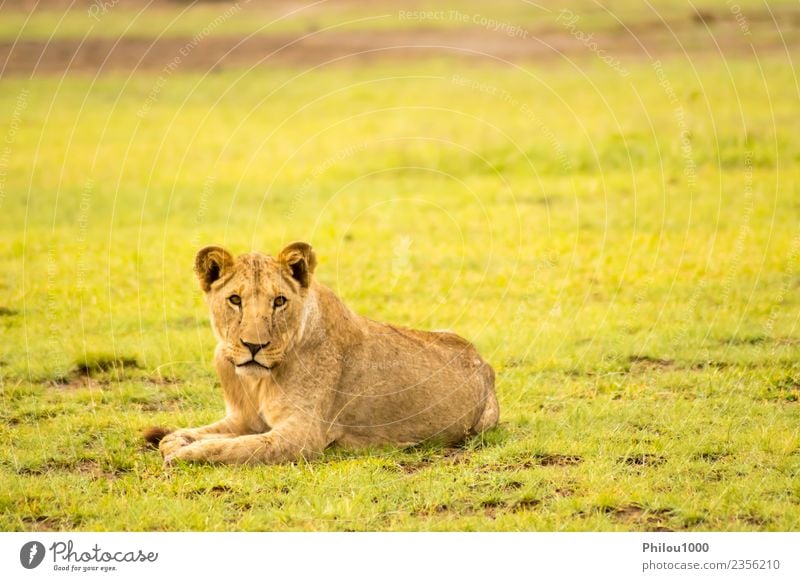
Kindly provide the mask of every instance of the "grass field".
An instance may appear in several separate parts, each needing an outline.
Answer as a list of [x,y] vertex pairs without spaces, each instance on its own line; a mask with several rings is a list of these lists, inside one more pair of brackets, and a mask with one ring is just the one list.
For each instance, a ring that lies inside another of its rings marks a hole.
[[[732,59],[712,55],[619,56],[625,71],[607,65],[588,49],[580,59],[496,64],[443,56],[318,67],[285,64],[207,72],[11,75],[0,77],[0,320],[0,530],[800,530],[800,167],[800,138],[795,131],[800,88],[790,56],[777,34],[771,49]],[[217,242],[238,253],[256,249],[272,253],[298,238],[313,243],[320,261],[316,275],[361,315],[425,329],[450,328],[473,341],[496,369],[502,426],[459,449],[424,448],[347,453],[331,449],[314,463],[266,467],[162,466],[158,453],[145,447],[139,434],[149,425],[192,426],[222,417],[222,398],[210,362],[214,341],[191,263],[198,247]]]

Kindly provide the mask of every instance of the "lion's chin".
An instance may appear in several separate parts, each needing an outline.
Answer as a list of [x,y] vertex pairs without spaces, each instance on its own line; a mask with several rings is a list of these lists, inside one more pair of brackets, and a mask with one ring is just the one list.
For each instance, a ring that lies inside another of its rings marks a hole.
[[240,376],[255,377],[263,377],[271,375],[271,369],[254,361],[252,361],[242,365],[236,365],[235,370],[236,374]]

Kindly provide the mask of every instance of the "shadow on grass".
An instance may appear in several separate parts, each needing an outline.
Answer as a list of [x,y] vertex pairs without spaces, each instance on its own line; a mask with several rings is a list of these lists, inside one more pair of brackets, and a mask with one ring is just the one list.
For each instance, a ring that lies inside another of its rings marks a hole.
[[370,458],[379,458],[391,460],[399,466],[402,471],[410,473],[438,463],[459,463],[463,457],[471,453],[477,453],[483,450],[500,447],[514,438],[512,431],[501,425],[482,434],[470,437],[456,445],[448,445],[441,442],[430,441],[403,448],[399,448],[395,446],[376,447],[357,450],[350,450],[334,447],[328,448],[322,458],[322,462],[343,461]]

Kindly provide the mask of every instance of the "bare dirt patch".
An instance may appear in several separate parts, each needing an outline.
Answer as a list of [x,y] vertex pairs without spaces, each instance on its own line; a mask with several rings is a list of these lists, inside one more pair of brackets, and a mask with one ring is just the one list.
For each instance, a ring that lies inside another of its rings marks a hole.
[[693,458],[697,460],[700,460],[711,463],[715,463],[730,457],[730,453],[726,452],[716,451],[709,451],[705,452],[701,452],[694,455]]
[[105,480],[114,480],[118,478],[123,474],[129,472],[129,469],[121,468],[112,468],[105,466],[98,460],[84,458],[75,461],[59,460],[50,460],[43,463],[27,466],[22,466],[16,470],[17,474],[29,476],[40,476],[54,473],[55,472],[68,472],[88,477],[94,480],[104,479]]
[[666,457],[654,454],[645,453],[641,454],[637,454],[619,458],[619,463],[633,467],[654,467],[662,465],[666,462]]
[[133,356],[106,354],[101,353],[99,354],[87,354],[76,363],[76,371],[79,375],[90,376],[106,372],[121,373],[126,369],[136,369],[140,368],[137,358]]
[[94,388],[98,387],[103,388],[126,379],[130,379],[130,372],[142,368],[136,357],[124,355],[98,354],[89,353],[76,360],[74,365],[63,375],[56,376],[41,382],[46,385],[64,389]]
[[733,364],[728,362],[720,361],[702,361],[692,364],[691,369],[697,371],[695,370],[715,369],[719,370],[726,369],[733,366]]
[[52,531],[59,530],[61,527],[59,523],[59,520],[45,515],[38,515],[36,516],[26,516],[21,519],[26,529],[36,531]]
[[[191,38],[117,38],[55,39],[48,42],[33,40],[0,43],[1,76],[62,73],[68,71],[95,74],[140,71],[170,75],[179,72],[210,72],[246,66],[315,66],[323,63],[356,64],[383,59],[405,60],[433,57],[453,57],[501,62],[572,60],[580,58],[599,60],[591,46],[624,65],[637,60],[692,55],[710,55],[719,57],[752,56],[753,52],[784,52],[800,42],[795,34],[781,36],[772,21],[753,17],[751,23],[772,30],[745,39],[735,20],[727,14],[720,14],[710,31],[692,22],[688,13],[685,18],[673,22],[656,21],[602,31],[582,30],[583,36],[555,23],[529,30],[526,37],[513,37],[477,27],[455,29],[405,28],[382,30],[322,31],[310,33],[244,36],[209,36],[196,41]],[[786,26],[800,27],[800,20],[792,18],[783,21]],[[592,34],[590,47],[583,37]]]
[[424,459],[409,461],[399,461],[392,465],[389,465],[384,468],[390,471],[397,472],[401,472],[405,474],[413,474],[427,468],[431,467],[433,464],[433,460],[429,458],[422,458]]
[[512,491],[517,490],[524,487],[523,483],[518,481],[512,480],[502,485],[502,490],[507,491]]
[[446,464],[451,465],[463,463],[466,459],[465,448],[455,447],[441,449],[435,456],[428,456],[416,459],[401,459],[392,464],[382,467],[386,470],[408,474],[412,474],[439,464]]
[[632,372],[639,372],[651,370],[667,370],[673,368],[676,363],[672,360],[663,358],[659,358],[650,356],[635,355],[628,358]]
[[498,461],[484,466],[481,468],[490,471],[513,471],[524,470],[539,467],[565,467],[579,465],[583,460],[582,456],[554,453],[538,453],[529,455],[521,455]]
[[793,375],[791,375],[773,381],[768,387],[766,391],[766,399],[771,402],[790,403],[796,403],[800,401],[800,379]]
[[234,489],[227,485],[219,484],[208,487],[199,488],[188,492],[188,496],[202,496],[206,495],[217,496],[226,495],[235,492]]
[[671,509],[647,509],[636,504],[632,504],[619,507],[606,506],[601,508],[602,512],[610,515],[613,519],[623,523],[636,529],[652,532],[672,532],[674,529],[667,526],[668,520],[675,512]]
[[440,504],[415,510],[412,514],[419,517],[440,517],[444,515],[459,516],[480,516],[491,519],[495,519],[502,514],[513,514],[526,511],[535,510],[543,503],[540,499],[529,497],[525,497],[514,500],[498,498],[490,498],[474,503],[464,503]]
[[573,466],[579,464],[583,461],[582,457],[574,455],[548,454],[542,454],[535,457],[538,461],[538,464],[542,466]]
[[82,475],[87,476],[94,480],[104,479],[105,480],[115,480],[128,471],[129,470],[117,469],[109,469],[96,460],[80,460],[72,469],[72,471]]
[[43,514],[21,517],[22,525],[24,530],[31,531],[49,532],[54,531],[67,531],[77,529],[83,522],[82,517],[72,517],[54,516]]

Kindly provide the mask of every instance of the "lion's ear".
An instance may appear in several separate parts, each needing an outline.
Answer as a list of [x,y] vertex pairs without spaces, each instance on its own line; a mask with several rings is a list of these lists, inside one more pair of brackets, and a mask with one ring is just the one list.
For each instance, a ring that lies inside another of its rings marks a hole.
[[294,242],[285,247],[279,254],[278,261],[285,265],[291,273],[293,278],[299,282],[302,287],[307,288],[310,283],[312,275],[316,266],[316,257],[312,248],[309,244],[302,242]]
[[197,254],[195,260],[195,272],[199,280],[202,290],[207,293],[210,289],[212,284],[222,276],[224,272],[233,266],[234,259],[228,251],[218,246],[209,246],[200,250]]

